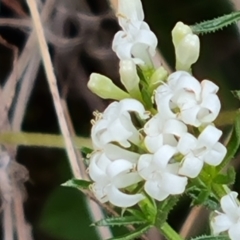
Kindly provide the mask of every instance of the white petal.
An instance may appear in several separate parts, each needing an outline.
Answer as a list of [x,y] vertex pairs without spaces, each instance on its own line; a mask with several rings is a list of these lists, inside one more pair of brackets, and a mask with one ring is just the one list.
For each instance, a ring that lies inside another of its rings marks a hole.
[[187,132],[187,126],[182,122],[176,119],[170,119],[166,121],[164,125],[163,132],[164,133],[172,134],[178,137],[182,136],[183,134],[183,133]]
[[143,180],[140,175],[136,172],[130,172],[132,173],[122,174],[121,174],[115,177],[112,182],[114,186],[116,186],[118,188],[124,188],[130,186],[139,182]]
[[219,165],[221,163],[225,156],[227,152],[226,147],[220,143],[218,142],[217,142],[210,151],[207,152],[204,156],[204,161],[210,165],[215,166]]
[[232,222],[227,216],[228,215],[222,214],[219,215],[213,218],[211,222],[211,226],[213,230],[213,234],[216,235],[224,231],[228,230],[233,223]]
[[153,155],[151,154],[144,154],[142,155],[141,155],[138,162],[137,169],[141,177],[145,178],[143,179],[147,179],[151,178],[151,176],[154,170],[155,170],[155,166],[154,166],[152,161]]
[[145,137],[144,142],[146,146],[149,151],[149,152],[154,153],[159,150],[160,147],[163,146],[163,136],[164,135],[160,134],[159,135],[151,137],[147,136]]
[[145,182],[144,188],[147,194],[153,198],[159,201],[161,201],[165,199],[169,196],[169,193],[164,191],[159,184],[159,182],[157,181],[146,181],[146,184]]
[[237,211],[238,207],[237,203],[237,199],[238,193],[232,191],[227,195],[221,198],[221,207],[224,213],[226,213],[230,219],[234,220],[232,221],[236,220],[238,212]]
[[191,178],[195,178],[199,174],[202,169],[203,165],[203,161],[200,160],[200,159],[193,156],[186,156],[179,170],[179,174],[187,176]]
[[185,190],[187,183],[187,179],[188,178],[179,176],[169,173],[164,173],[162,176],[161,183],[162,189],[166,192],[173,195],[178,194],[182,194]]
[[112,178],[123,172],[128,172],[133,168],[133,164],[130,162],[129,161],[120,159],[121,160],[116,160],[110,164],[109,165],[106,171],[106,174],[111,178]]
[[153,156],[153,160],[156,165],[157,166],[161,169],[167,168],[166,167],[167,165],[173,156],[176,152],[176,148],[168,145],[163,145]]
[[202,96],[204,99],[207,95],[211,94],[214,94],[218,92],[219,88],[218,86],[211,81],[207,80],[203,80],[201,83],[202,89]]
[[107,177],[105,171],[107,167],[111,162],[105,155],[99,152],[97,152],[91,156],[89,168],[89,174],[92,180],[97,181],[99,181],[99,179]]
[[107,157],[112,160],[123,159],[127,160],[133,163],[136,163],[140,155],[134,152],[130,151],[129,151],[118,146],[111,144],[106,144],[104,148],[104,152]]
[[108,189],[108,193],[109,203],[110,201],[113,205],[124,208],[129,207],[130,207],[136,204],[140,201],[144,199],[144,196],[141,194],[136,194],[132,195],[126,194],[117,189],[116,187],[112,186]]
[[106,185],[101,183],[97,183],[97,182],[92,185],[92,190],[95,196],[100,202],[104,203],[108,201],[107,191],[108,187],[106,187]]
[[222,135],[222,131],[211,125],[208,125],[203,131],[198,138],[198,146],[200,147],[204,146],[208,148],[210,148],[214,146],[221,136]]
[[188,154],[190,151],[196,148],[197,140],[192,134],[186,133],[182,135],[179,140],[178,145],[177,147],[180,153],[184,155]]
[[144,131],[147,135],[152,137],[155,136],[155,137],[159,135],[159,133],[162,133],[162,129],[164,121],[163,119],[162,119],[160,114],[158,114],[156,115],[149,120],[144,126]]
[[229,231],[228,231],[230,239],[233,240],[239,240],[240,234],[240,222],[237,223],[230,227]]
[[134,112],[138,113],[141,118],[143,119],[147,119],[149,116],[147,112],[145,110],[143,105],[138,101],[134,99],[124,99],[119,102],[120,104],[120,111],[121,113],[126,111],[130,112]]

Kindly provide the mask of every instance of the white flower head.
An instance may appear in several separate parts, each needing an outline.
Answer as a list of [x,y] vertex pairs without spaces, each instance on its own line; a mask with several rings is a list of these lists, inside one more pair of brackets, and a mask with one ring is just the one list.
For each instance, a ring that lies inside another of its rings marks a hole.
[[91,156],[89,168],[89,174],[92,180],[95,182],[92,187],[92,191],[98,200],[103,203],[108,201],[114,205],[120,207],[124,207],[124,208],[132,206],[140,201],[145,197],[141,194],[126,194],[120,190],[137,183],[142,180],[139,174],[134,170],[136,162],[136,160],[139,156],[138,154],[130,152],[119,147],[112,145],[107,146],[108,150],[104,152],[97,151]]
[[119,23],[123,30],[116,33],[114,37],[112,46],[113,50],[121,60],[127,60],[131,59],[137,64],[152,64],[149,55],[154,56],[157,43],[157,39],[154,33],[150,29],[147,23],[143,21],[144,17],[141,1],[139,0],[119,0],[118,9],[118,15]]
[[157,89],[155,97],[158,109],[158,111],[167,117],[172,118],[178,118],[186,124],[192,125],[196,127],[210,123],[214,121],[218,115],[221,107],[220,100],[216,94],[219,88],[212,82],[204,79],[201,83],[187,72],[181,71],[177,71],[171,74],[168,78],[167,83],[160,86]]
[[137,167],[138,171],[142,178],[146,180],[144,188],[148,195],[157,200],[161,201],[165,199],[170,195],[175,195],[183,193],[187,184],[187,178],[182,176],[178,176],[179,163],[169,163],[173,156],[177,152],[175,148],[168,145],[163,145],[154,155],[150,154],[144,154],[140,156]]
[[222,132],[213,126],[209,124],[202,132],[197,139],[192,135],[188,133],[183,134],[178,143],[177,149],[184,157],[179,170],[179,174],[187,176],[191,178],[198,176],[203,166],[205,162],[210,165],[215,166],[219,165],[222,161],[226,154],[226,147],[219,142],[218,141],[222,134]]
[[214,235],[217,235],[222,232],[228,231],[228,234],[231,240],[239,240],[240,234],[240,207],[239,203],[237,199],[238,193],[236,192],[230,192],[229,194],[221,198],[221,207],[223,211],[223,213],[217,212],[217,215],[211,219],[211,225],[213,232]]
[[91,135],[93,143],[95,149],[102,149],[107,144],[113,142],[117,142],[124,147],[130,147],[130,142],[137,144],[141,141],[141,136],[139,132],[133,124],[131,119],[130,112],[134,112],[138,114],[140,118],[144,119],[148,118],[148,114],[146,113],[144,108],[141,103],[134,99],[125,99],[118,102],[114,102],[109,105],[105,111],[101,114],[97,114],[97,118],[96,121],[93,121],[93,126],[91,131]]
[[177,144],[177,139],[175,138],[179,138],[183,133],[187,132],[187,127],[184,123],[177,119],[166,119],[163,114],[158,113],[147,122],[144,127],[144,131],[146,134],[145,140],[144,141],[147,148],[151,153],[154,153],[159,150],[159,148],[166,144],[170,145],[171,146],[176,146]]

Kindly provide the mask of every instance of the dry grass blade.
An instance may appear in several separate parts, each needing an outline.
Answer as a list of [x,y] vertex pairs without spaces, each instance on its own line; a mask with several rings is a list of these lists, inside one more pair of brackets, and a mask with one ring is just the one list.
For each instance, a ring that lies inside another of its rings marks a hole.
[[38,41],[40,50],[42,57],[43,63],[47,77],[51,93],[53,98],[54,104],[58,119],[62,134],[64,136],[66,147],[67,152],[72,170],[74,177],[78,178],[82,178],[79,166],[77,160],[72,141],[71,140],[69,131],[66,120],[64,116],[63,110],[59,93],[57,87],[57,81],[55,75],[53,71],[53,66],[50,57],[46,40],[44,36],[44,33],[36,3],[34,0],[26,0],[29,7],[31,14],[35,31]]

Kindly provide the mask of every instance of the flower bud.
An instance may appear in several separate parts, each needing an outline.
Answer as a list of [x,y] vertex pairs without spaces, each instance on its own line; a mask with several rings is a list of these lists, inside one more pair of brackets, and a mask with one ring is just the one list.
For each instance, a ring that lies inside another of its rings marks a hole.
[[189,26],[185,25],[181,22],[178,22],[172,31],[172,37],[175,49],[176,61],[176,70],[182,70],[189,71],[191,67],[192,64],[196,62],[199,56],[200,47],[200,43],[199,39],[197,35],[193,34],[191,29]]
[[154,85],[159,85],[159,84],[167,79],[168,75],[168,74],[167,70],[163,67],[162,66],[158,68],[152,75],[150,79],[150,84],[156,86]]
[[113,83],[111,79],[107,78],[107,77],[100,74],[94,73],[93,72],[90,76],[90,79],[87,85],[90,90],[95,94],[104,99],[112,99],[119,100],[130,97],[129,94],[128,94],[119,88]]
[[129,93],[133,90],[137,88],[138,88],[139,80],[138,73],[137,75],[136,67],[135,63],[131,60],[123,60],[121,61],[120,62],[120,76],[122,84],[123,84]]

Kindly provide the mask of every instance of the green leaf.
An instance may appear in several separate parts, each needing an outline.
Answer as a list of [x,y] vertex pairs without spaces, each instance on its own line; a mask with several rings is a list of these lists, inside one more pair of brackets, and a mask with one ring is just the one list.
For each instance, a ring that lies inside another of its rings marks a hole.
[[214,183],[224,185],[222,184],[228,185],[233,184],[235,181],[236,173],[234,169],[235,168],[231,166],[231,168],[230,166],[227,172],[227,174],[218,174],[213,180]]
[[92,182],[84,180],[79,179],[75,179],[73,178],[62,184],[61,185],[61,186],[70,187],[81,189],[83,190],[88,189],[89,189],[89,187],[92,183]]
[[216,169],[219,173],[226,165],[230,164],[229,163],[234,157],[238,150],[240,145],[240,113],[238,113],[236,117],[234,126],[232,134],[230,139],[227,145],[227,153],[224,159],[221,164],[216,167]]
[[202,235],[204,236],[200,236],[195,238],[191,238],[191,240],[229,240],[231,239],[227,236],[222,235],[218,236],[212,236]]
[[240,11],[236,11],[236,12],[231,13],[214,19],[202,22],[203,23],[196,24],[193,26],[191,26],[192,29],[195,34],[204,34],[214,32],[220,30],[224,29],[223,28],[235,23],[237,23],[240,19]]
[[118,217],[106,218],[96,222],[91,225],[96,226],[117,226],[128,225],[141,224],[145,224],[147,223],[147,219],[141,218],[134,216],[124,216],[122,217]]
[[132,232],[119,237],[115,237],[107,240],[130,240],[135,239],[141,236],[147,232],[151,227],[154,227],[151,225],[145,225],[147,226],[140,227],[136,229],[136,230]]
[[86,158],[89,153],[90,155],[93,151],[93,149],[87,147],[83,147],[80,149],[82,154],[84,155],[82,156]]
[[179,200],[179,196],[170,196],[170,197],[162,202],[159,203],[157,209],[157,214],[155,222],[156,226],[160,227],[165,221],[166,223],[169,213],[177,203]]

